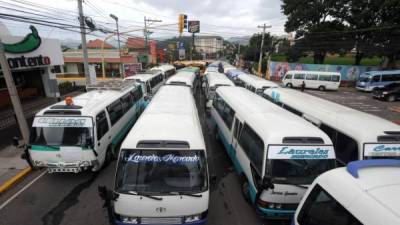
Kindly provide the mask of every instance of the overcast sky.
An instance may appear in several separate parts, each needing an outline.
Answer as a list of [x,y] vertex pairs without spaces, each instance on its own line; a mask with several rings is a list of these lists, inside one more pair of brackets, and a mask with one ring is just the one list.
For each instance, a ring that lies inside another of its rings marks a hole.
[[[142,37],[143,31],[139,31],[143,26],[144,15],[148,18],[162,20],[162,23],[157,23],[151,26],[161,26],[153,30],[152,38],[166,37],[178,35],[176,22],[177,24],[178,14],[183,13],[187,14],[189,20],[200,20],[201,26],[201,31],[200,35],[219,35],[225,37],[250,36],[254,33],[262,31],[256,27],[265,23],[273,27],[267,30],[274,34],[279,35],[284,34],[284,25],[286,18],[281,12],[281,0],[218,0],[86,0],[83,5],[85,15],[89,16],[99,25],[111,29],[115,29],[115,21],[108,16],[111,13],[119,17],[120,23],[120,31],[133,30],[139,30],[129,34]],[[36,14],[43,14],[62,20],[57,22],[78,25],[77,16],[77,0],[2,0],[0,3],[0,13],[15,14],[22,15],[21,12],[4,8],[17,8],[24,11],[28,8],[34,8]],[[74,39],[79,40],[79,34],[67,31],[63,31],[56,28],[38,26],[42,37],[65,39]],[[0,22],[4,23],[13,34],[18,35],[23,35],[30,31],[27,24],[6,20],[0,18]],[[98,32],[94,34],[102,37],[106,36]],[[94,36],[89,36],[88,39],[94,39]],[[29,3],[39,4],[41,5],[32,5]],[[24,15],[35,16],[24,13]]]

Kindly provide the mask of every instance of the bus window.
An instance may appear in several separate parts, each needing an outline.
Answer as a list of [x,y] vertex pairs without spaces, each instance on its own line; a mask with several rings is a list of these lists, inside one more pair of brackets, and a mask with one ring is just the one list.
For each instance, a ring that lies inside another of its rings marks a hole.
[[97,136],[97,140],[99,140],[107,133],[109,129],[107,120],[105,111],[103,111],[97,115],[96,118],[96,124]]
[[223,119],[226,125],[229,129],[230,130],[232,126],[233,121],[235,112],[234,111],[228,104],[225,104],[225,107],[224,107],[222,119]]
[[357,160],[358,158],[358,148],[357,143],[355,140],[348,136],[324,124],[321,124],[320,129],[326,133],[331,139],[333,143],[335,150],[336,156],[340,163],[345,164],[346,164],[351,161]]
[[261,174],[263,164],[264,144],[263,140],[257,135],[253,129],[246,124],[245,124],[241,133],[240,137],[238,141],[240,145],[243,149],[246,154],[254,165],[257,172]]
[[306,76],[306,80],[318,80],[318,75],[316,74],[307,74]]
[[110,117],[111,125],[114,125],[123,115],[123,111],[121,102],[118,98],[118,100],[114,102],[106,108],[108,112]]
[[380,82],[381,75],[375,75],[374,77],[373,75],[372,82]]
[[309,195],[302,208],[301,209],[297,218],[298,225],[322,225],[320,224],[329,225],[361,225],[363,224],[359,221],[338,202],[330,195],[318,185],[316,185]]
[[292,79],[292,74],[286,74],[285,79]]
[[302,116],[302,113],[299,111],[287,105],[282,104],[282,107],[287,110],[299,116]]
[[322,81],[331,81],[331,76],[329,75],[319,75],[319,80]]
[[340,76],[336,75],[332,75],[332,81],[335,82],[339,82],[340,78]]
[[295,74],[294,77],[294,79],[304,79],[304,76],[306,75],[302,74]]
[[131,97],[129,92],[128,94],[127,94],[121,98],[121,100],[123,111],[124,113],[128,112],[133,105],[134,103]]

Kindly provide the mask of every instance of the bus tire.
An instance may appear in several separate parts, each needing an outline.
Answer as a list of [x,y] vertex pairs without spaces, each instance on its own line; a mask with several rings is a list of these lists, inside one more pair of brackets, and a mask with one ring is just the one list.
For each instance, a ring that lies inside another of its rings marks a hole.
[[286,86],[286,87],[291,88],[293,88],[293,85],[291,83],[287,83]]
[[249,184],[245,176],[243,176],[242,181],[241,189],[242,193],[243,196],[246,201],[246,202],[251,203],[250,196],[250,189]]
[[319,86],[318,89],[320,91],[325,91],[326,90],[325,86]]

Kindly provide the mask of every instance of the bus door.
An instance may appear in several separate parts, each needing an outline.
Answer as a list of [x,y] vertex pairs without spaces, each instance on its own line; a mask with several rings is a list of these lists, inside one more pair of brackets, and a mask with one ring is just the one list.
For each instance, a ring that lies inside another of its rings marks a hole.
[[236,116],[235,115],[235,120],[234,125],[232,131],[232,136],[231,145],[233,149],[232,150],[230,153],[231,153],[231,156],[235,164],[236,167],[237,165],[236,166],[237,160],[237,155],[238,140],[240,136],[241,131],[243,126],[243,122]]

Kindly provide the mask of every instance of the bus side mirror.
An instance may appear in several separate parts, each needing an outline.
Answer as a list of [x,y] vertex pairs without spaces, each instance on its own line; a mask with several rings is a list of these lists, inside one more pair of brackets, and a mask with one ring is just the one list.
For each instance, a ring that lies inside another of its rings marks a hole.
[[12,143],[13,141],[13,146],[18,147],[19,147],[19,138],[17,137],[13,137]]
[[217,176],[215,175],[211,175],[210,178],[210,182],[213,186],[214,185],[217,183]]
[[93,139],[89,137],[87,138],[86,139],[86,146],[90,147],[88,148],[93,148],[94,142],[93,144]]
[[262,180],[261,188],[266,190],[270,189],[274,189],[274,185],[272,181],[272,178],[269,176],[264,176],[264,178]]
[[107,186],[98,186],[98,193],[101,199],[105,201],[106,203],[110,201],[114,201],[118,199],[119,195],[106,187]]

